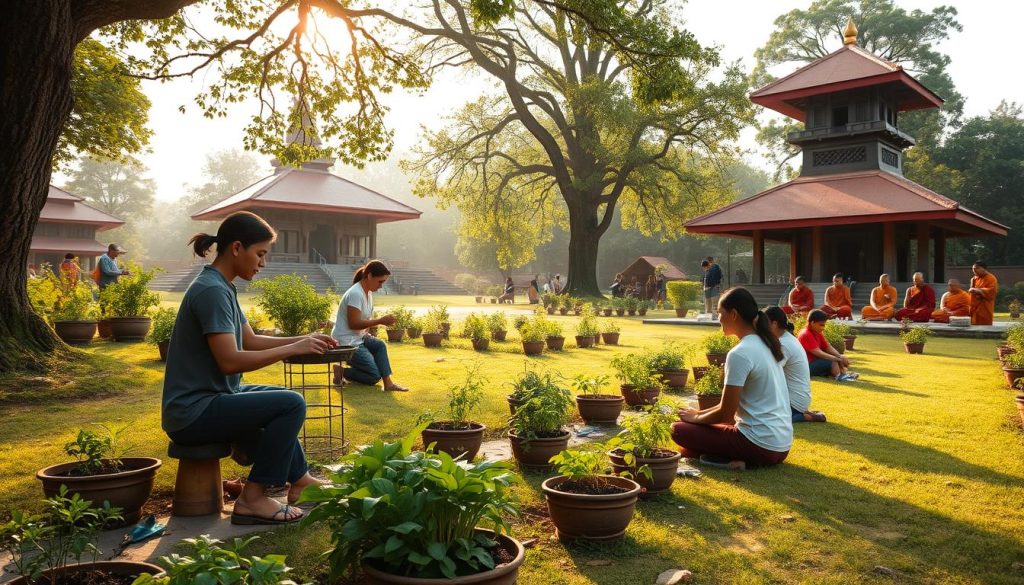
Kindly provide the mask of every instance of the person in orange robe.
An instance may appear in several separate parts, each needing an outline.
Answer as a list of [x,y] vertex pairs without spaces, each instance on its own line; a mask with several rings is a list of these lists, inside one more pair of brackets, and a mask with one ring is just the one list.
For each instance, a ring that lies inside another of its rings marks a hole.
[[948,284],[949,290],[942,297],[940,303],[940,308],[932,313],[932,320],[938,323],[948,323],[951,316],[970,316],[971,295],[967,291],[963,290],[960,282],[955,279],[949,279]]
[[974,276],[971,280],[971,287],[968,291],[971,295],[970,313],[972,325],[992,325],[993,321],[996,295],[998,291],[998,282],[994,275],[987,270],[987,266],[984,262],[978,261],[973,264],[972,269]]
[[797,276],[794,280],[794,287],[790,293],[788,299],[788,304],[782,307],[783,311],[790,315],[796,313],[808,314],[814,307],[814,293],[806,284],[803,276]]
[[863,319],[871,321],[882,321],[891,319],[894,313],[898,295],[898,291],[890,283],[890,278],[888,274],[882,274],[879,279],[879,286],[873,289],[871,295],[870,305],[862,308],[861,315]]
[[916,271],[913,275],[913,286],[909,287],[905,294],[904,307],[896,311],[894,316],[897,321],[908,319],[915,322],[928,322],[935,309],[935,293],[933,288],[925,283],[923,273]]
[[843,277],[842,273],[836,273],[832,280],[834,284],[825,291],[824,304],[819,309],[826,313],[830,318],[850,319],[852,315],[852,302],[850,289],[843,284]]

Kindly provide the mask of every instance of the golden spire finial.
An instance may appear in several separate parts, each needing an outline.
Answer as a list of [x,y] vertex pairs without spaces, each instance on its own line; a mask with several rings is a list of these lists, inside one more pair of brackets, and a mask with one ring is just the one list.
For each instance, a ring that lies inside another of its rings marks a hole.
[[849,16],[844,32],[844,45],[856,45],[858,30],[853,20],[852,16]]

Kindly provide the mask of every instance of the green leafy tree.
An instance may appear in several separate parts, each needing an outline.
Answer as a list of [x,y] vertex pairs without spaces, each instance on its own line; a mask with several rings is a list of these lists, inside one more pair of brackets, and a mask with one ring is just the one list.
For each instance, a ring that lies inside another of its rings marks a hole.
[[127,222],[124,226],[105,232],[102,237],[108,241],[117,242],[129,249],[134,259],[145,257],[145,248],[142,242],[140,223],[149,218],[154,199],[155,183],[149,178],[144,176],[145,168],[138,160],[129,157],[122,162],[96,159],[90,156],[81,159],[77,168],[72,172],[70,181],[66,186],[67,190],[86,199],[90,204]]

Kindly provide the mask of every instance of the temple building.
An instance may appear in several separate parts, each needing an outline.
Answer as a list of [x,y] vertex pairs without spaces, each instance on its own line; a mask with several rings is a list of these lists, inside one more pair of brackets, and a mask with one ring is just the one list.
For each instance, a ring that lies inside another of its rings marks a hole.
[[107,251],[107,243],[97,242],[97,233],[124,225],[124,221],[86,204],[82,198],[50,185],[48,195],[31,240],[28,263],[38,265],[48,262],[53,269],[63,261],[65,254],[72,253],[79,257],[81,267],[86,270],[92,270],[95,258]]
[[788,134],[788,142],[802,149],[802,167],[800,177],[692,220],[685,225],[690,232],[751,239],[753,243],[752,283],[765,283],[764,250],[766,241],[790,244],[790,277],[803,274],[810,282],[825,282],[837,271],[863,282],[875,281],[880,273],[890,273],[893,282],[907,282],[914,271],[922,271],[929,282],[945,281],[946,243],[951,238],[1006,235],[1008,228],[902,176],[904,150],[916,142],[899,128],[899,116],[904,112],[942,106],[943,100],[896,65],[856,46],[857,31],[851,20],[847,25],[843,47],[752,93],[751,101],[804,123],[804,130]]

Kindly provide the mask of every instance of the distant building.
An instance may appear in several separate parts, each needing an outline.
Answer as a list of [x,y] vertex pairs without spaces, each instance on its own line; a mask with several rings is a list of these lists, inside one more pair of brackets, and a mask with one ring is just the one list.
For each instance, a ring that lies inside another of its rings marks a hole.
[[29,263],[37,265],[48,262],[54,268],[63,261],[65,254],[70,252],[79,257],[81,267],[87,271],[92,269],[96,257],[107,251],[107,244],[97,241],[97,232],[113,229],[123,225],[124,221],[97,209],[85,203],[84,199],[51,185],[32,238],[29,253]]

